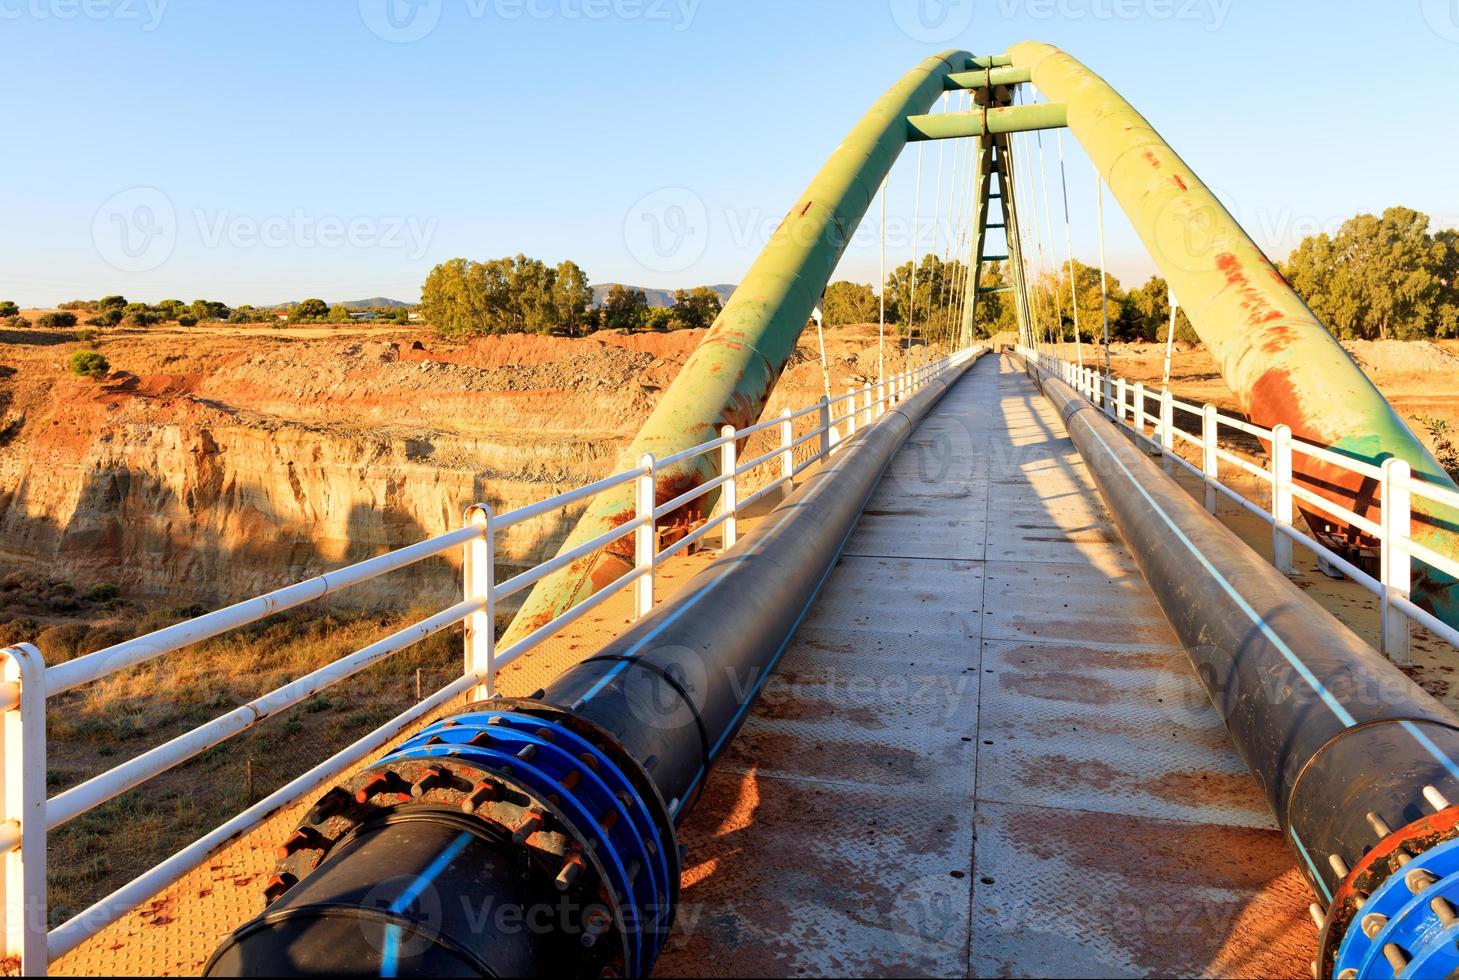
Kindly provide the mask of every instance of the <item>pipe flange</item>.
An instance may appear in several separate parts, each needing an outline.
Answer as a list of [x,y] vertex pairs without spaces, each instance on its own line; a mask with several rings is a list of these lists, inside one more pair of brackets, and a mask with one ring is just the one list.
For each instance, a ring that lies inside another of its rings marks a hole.
[[[1408,889],[1410,872],[1426,871],[1442,881],[1459,866],[1459,805],[1422,818],[1395,831],[1379,843],[1361,859],[1335,891],[1319,940],[1319,975],[1357,977],[1370,975],[1362,964],[1375,966],[1384,977],[1399,975],[1383,952],[1390,941],[1416,964],[1415,953],[1431,954],[1423,939],[1439,920],[1437,911],[1428,908],[1428,916],[1405,909],[1399,898],[1416,898]],[[1395,932],[1375,929],[1370,937],[1363,925],[1376,926],[1375,914],[1388,916],[1387,924],[1399,927]],[[1394,936],[1413,945],[1412,949],[1389,937],[1378,943],[1377,936]],[[1428,898],[1441,897],[1445,892],[1433,892]],[[1381,909],[1377,903],[1380,895],[1385,896]]]
[[1450,976],[1459,965],[1459,910],[1459,840],[1450,840],[1415,857],[1386,879],[1362,905],[1356,923],[1346,931],[1336,956],[1335,975],[1344,980],[1373,977]]
[[579,937],[592,973],[638,976],[649,973],[672,926],[679,884],[678,849],[667,813],[655,791],[646,801],[639,787],[652,784],[615,744],[585,723],[566,724],[573,716],[533,701],[517,705],[494,700],[422,730],[343,786],[331,790],[317,801],[305,823],[279,848],[279,865],[264,894],[271,904],[312,873],[335,847],[392,813],[414,807],[449,808],[480,819],[508,834],[513,843],[529,852],[533,865],[563,896],[583,909]]

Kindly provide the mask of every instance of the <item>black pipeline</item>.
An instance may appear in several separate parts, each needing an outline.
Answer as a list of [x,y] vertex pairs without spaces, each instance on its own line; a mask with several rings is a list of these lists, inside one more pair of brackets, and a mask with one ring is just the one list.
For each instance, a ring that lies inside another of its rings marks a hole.
[[205,975],[504,976],[640,976],[649,974],[673,922],[681,860],[675,830],[702,790],[706,777],[742,724],[834,563],[889,462],[923,415],[972,363],[969,359],[864,429],[745,538],[632,628],[531,699],[486,701],[420,731],[349,783],[320,797],[303,826],[283,845],[264,913],[235,931],[210,958]]
[[[1321,903],[1315,910],[1323,934],[1319,964],[1322,975],[1394,976],[1393,963],[1414,961],[1425,934],[1443,935],[1446,909],[1430,907],[1440,896],[1441,868],[1421,871],[1430,859],[1448,867],[1444,843],[1454,837],[1459,814],[1447,801],[1459,798],[1459,720],[1214,518],[1096,408],[1059,380],[1027,362],[1028,370],[1058,411],[1108,507],[1242,757],[1262,787],[1274,815]],[[1375,917],[1375,903],[1393,907],[1394,914]],[[1407,920],[1396,912],[1411,905]]]

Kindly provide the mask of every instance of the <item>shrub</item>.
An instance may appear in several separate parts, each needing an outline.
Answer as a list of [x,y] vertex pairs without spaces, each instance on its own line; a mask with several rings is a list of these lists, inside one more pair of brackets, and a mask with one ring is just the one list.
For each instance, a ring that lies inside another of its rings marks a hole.
[[37,322],[42,328],[53,329],[61,329],[73,327],[78,323],[76,314],[68,311],[60,311],[58,312],[46,313],[39,316]]
[[68,362],[68,367],[71,372],[80,376],[98,378],[106,375],[110,369],[109,363],[105,357],[93,351],[76,351],[71,356]]
[[129,638],[128,634],[118,629],[111,627],[95,627],[88,630],[85,635],[77,644],[76,651],[79,656],[95,652],[124,641]]
[[90,630],[87,625],[80,623],[67,623],[48,627],[36,636],[35,643],[45,656],[48,664],[71,659],[76,655]]
[[90,602],[106,602],[118,598],[120,594],[120,589],[117,585],[110,583],[102,583],[93,586],[83,594],[83,598]]
[[12,301],[0,301],[0,318],[6,318],[18,316],[20,311],[18,305]]
[[35,636],[38,626],[35,620],[27,618],[15,618],[0,624],[0,645],[8,646],[17,643],[31,641]]
[[183,327],[191,327],[196,326],[198,322],[197,318],[190,315],[178,316],[177,320],[178,324]]
[[86,323],[93,326],[106,327],[115,326],[121,322],[123,318],[123,313],[119,310],[114,308],[105,310],[92,317],[88,318]]
[[89,328],[82,328],[76,332],[77,339],[81,341],[89,343],[94,341],[98,338],[99,334],[97,330]]

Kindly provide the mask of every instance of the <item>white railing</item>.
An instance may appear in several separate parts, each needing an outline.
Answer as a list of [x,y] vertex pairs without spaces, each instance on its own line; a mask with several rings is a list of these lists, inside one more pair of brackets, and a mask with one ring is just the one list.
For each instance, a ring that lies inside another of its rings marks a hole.
[[[19,956],[24,975],[40,975],[54,961],[173,883],[263,821],[341,775],[433,711],[461,696],[492,697],[496,672],[627,587],[633,586],[635,618],[653,608],[655,569],[718,529],[722,549],[735,545],[741,513],[773,492],[793,486],[796,478],[906,398],[977,354],[972,348],[869,385],[740,430],[726,425],[716,439],[660,460],[645,455],[637,468],[498,516],[485,504],[469,508],[463,528],[50,667],[36,647],[27,643],[5,650],[4,676],[0,680],[0,850],[5,854],[0,896],[6,915],[4,956]],[[58,927],[47,930],[46,863],[47,832],[432,635],[465,623],[464,672],[445,686]],[[47,799],[46,708],[48,699],[211,637],[456,549],[463,555],[463,600]],[[572,562],[633,535],[636,567],[616,582],[505,649],[497,650],[494,624],[497,605]],[[635,519],[499,583],[494,562],[497,537],[502,531],[631,484],[635,486]],[[661,505],[654,500],[657,470],[714,453],[719,455],[719,475]],[[717,488],[723,492],[716,515],[663,550],[659,548],[658,521]],[[779,433],[776,448],[751,459],[738,460],[737,445],[758,433]],[[778,477],[742,499],[739,489],[746,474],[778,464]],[[815,449],[797,465],[797,451],[810,442]]]
[[[1222,413],[1212,404],[1197,405],[1175,398],[1168,388],[1153,390],[1089,366],[1082,367],[1045,352],[1019,347],[1020,354],[1052,376],[1060,378],[1112,419],[1161,454],[1168,472],[1179,465],[1203,481],[1205,508],[1214,514],[1223,495],[1272,527],[1272,563],[1286,574],[1296,574],[1292,548],[1294,541],[1312,551],[1321,563],[1342,572],[1379,598],[1382,613],[1377,648],[1397,665],[1411,665],[1410,636],[1413,622],[1459,648],[1459,630],[1411,602],[1412,562],[1417,559],[1445,575],[1459,579],[1459,561],[1411,538],[1412,502],[1415,497],[1441,506],[1459,508],[1459,492],[1414,475],[1408,462],[1390,457],[1379,466],[1297,438],[1286,424],[1265,428]],[[1377,483],[1379,519],[1375,521],[1311,490],[1294,479],[1294,455],[1305,456]],[[1297,502],[1361,530],[1379,542],[1379,576],[1371,575],[1294,525]],[[1261,465],[1221,445],[1223,429],[1254,437],[1270,448],[1266,465]],[[1269,503],[1263,507],[1221,480],[1232,468],[1269,486]],[[1177,425],[1177,412],[1198,421],[1199,434]],[[1186,459],[1181,449],[1186,448],[1199,462]]]

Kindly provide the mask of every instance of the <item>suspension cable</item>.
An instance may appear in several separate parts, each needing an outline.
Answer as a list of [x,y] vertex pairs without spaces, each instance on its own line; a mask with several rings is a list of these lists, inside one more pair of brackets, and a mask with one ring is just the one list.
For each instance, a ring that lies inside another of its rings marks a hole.
[[1072,226],[1070,214],[1067,178],[1062,131],[1057,132],[1061,184],[1069,271],[1072,315],[1078,368],[1083,369],[1082,340],[1080,332],[1076,272],[1072,246]]
[[886,320],[886,236],[887,214],[887,190],[890,174],[883,179],[880,191],[881,203],[880,242],[880,276],[878,286],[879,308],[878,383],[885,383],[885,342]]
[[924,143],[919,143],[918,149],[914,196],[914,207],[911,228],[911,251],[912,255],[908,307],[906,348],[909,357],[912,341],[912,336],[915,330],[915,310],[917,267],[917,252],[920,236],[920,208]]
[[1170,311],[1170,317],[1167,338],[1163,375],[1163,387],[1168,390],[1170,382],[1174,338],[1179,304],[1172,289],[1168,292]]
[[1104,214],[1104,200],[1105,186],[1103,177],[1096,171],[1097,185],[1097,201],[1101,288],[1101,311],[1103,327],[1104,371],[1106,380],[1111,372],[1111,362],[1108,305],[1108,280],[1106,258]]
[[[1052,228],[1052,211],[1048,186],[1048,177],[1041,129],[1036,134],[1039,162],[1040,175],[1043,197],[1043,215],[1051,259],[1050,265],[1051,273],[1058,266],[1055,250],[1055,240]],[[1053,289],[1057,331],[1057,343],[1063,348],[1065,332],[1063,318],[1061,291],[1055,279]],[[1064,352],[1060,350],[1061,357]]]
[[[953,239],[957,237],[957,216],[961,195],[961,186],[959,178],[963,156],[963,140],[958,140],[953,145],[953,172],[947,189],[948,211],[948,221],[947,238],[934,241],[934,252],[941,264],[937,271],[938,302],[937,307],[937,322],[941,334],[947,330],[947,306],[952,293],[948,286],[947,249],[953,247]],[[943,213],[938,209],[937,223],[938,233],[943,229]]]

